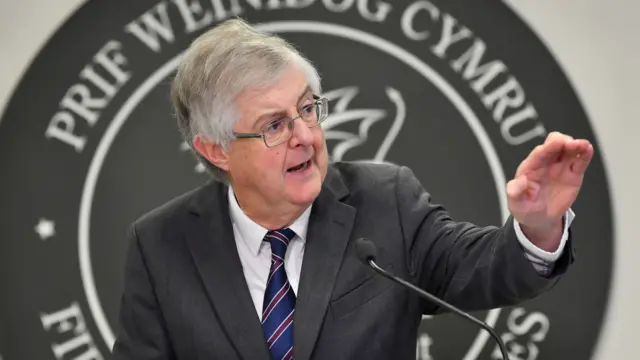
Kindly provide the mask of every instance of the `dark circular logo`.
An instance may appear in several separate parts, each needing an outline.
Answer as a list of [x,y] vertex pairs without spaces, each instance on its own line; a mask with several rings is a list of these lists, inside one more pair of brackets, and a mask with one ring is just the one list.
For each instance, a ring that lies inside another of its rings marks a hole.
[[[316,64],[323,79],[324,96],[330,98],[330,116],[323,124],[332,160],[392,162],[410,166],[437,202],[445,205],[456,219],[484,225],[500,225],[508,216],[504,187],[526,155],[553,130],[588,139],[596,145],[596,155],[588,172],[579,199],[572,207],[576,214],[572,228],[579,259],[563,280],[548,293],[515,307],[473,313],[494,327],[507,346],[512,359],[589,359],[598,341],[606,310],[610,284],[613,244],[612,218],[608,184],[595,137],[586,115],[568,81],[543,44],[511,10],[501,2],[455,1],[281,0],[191,0],[116,2],[94,0],[81,7],[47,43],[19,84],[0,123],[1,198],[6,209],[0,218],[1,260],[6,266],[0,278],[8,294],[1,313],[9,325],[8,340],[0,351],[5,359],[109,359],[117,320],[126,245],[123,237],[130,223],[144,213],[208,179],[180,139],[168,99],[169,85],[182,53],[193,39],[224,19],[240,15],[263,30],[287,38]],[[416,346],[418,359],[500,359],[499,352],[489,335],[451,315],[423,318]]]

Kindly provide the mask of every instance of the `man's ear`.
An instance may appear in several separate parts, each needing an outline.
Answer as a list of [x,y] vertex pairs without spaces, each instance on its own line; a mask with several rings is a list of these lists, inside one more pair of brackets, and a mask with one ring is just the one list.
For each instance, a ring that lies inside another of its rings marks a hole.
[[228,153],[224,151],[224,150],[220,144],[214,144],[208,142],[200,136],[195,136],[193,139],[193,143],[195,148],[201,155],[207,159],[213,164],[219,168],[228,171]]

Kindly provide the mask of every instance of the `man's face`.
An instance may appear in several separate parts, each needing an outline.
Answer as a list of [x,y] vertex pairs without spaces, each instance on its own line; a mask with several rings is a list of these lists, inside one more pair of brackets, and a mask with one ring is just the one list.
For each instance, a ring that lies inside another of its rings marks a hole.
[[[311,129],[301,118],[294,120],[291,139],[274,147],[268,148],[262,139],[239,139],[233,141],[227,157],[228,173],[237,196],[249,206],[259,200],[263,205],[278,207],[293,205],[309,205],[318,195],[327,172],[328,156],[323,131],[319,124]],[[298,116],[300,109],[314,102],[313,95],[307,84],[304,74],[296,68],[290,68],[277,84],[264,88],[248,90],[236,98],[236,106],[239,111],[240,119],[233,130],[239,133],[261,133],[263,128],[274,121],[285,117],[294,118]]]

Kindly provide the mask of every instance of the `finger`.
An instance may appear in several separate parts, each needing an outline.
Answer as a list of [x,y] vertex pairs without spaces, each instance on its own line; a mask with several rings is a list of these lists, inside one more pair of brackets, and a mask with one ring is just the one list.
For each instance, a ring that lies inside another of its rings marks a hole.
[[547,138],[545,145],[552,143],[559,147],[561,142],[563,144],[563,148],[559,150],[559,153],[554,158],[548,159],[546,164],[553,162],[564,162],[566,165],[568,167],[574,159],[576,155],[577,144],[573,138],[574,137],[557,132],[552,132]]
[[554,137],[547,140],[544,144],[536,146],[527,158],[520,165],[516,173],[516,177],[537,169],[549,164],[554,161],[558,160],[561,156],[566,143],[565,139],[561,137]]
[[581,151],[577,155],[571,166],[571,172],[578,174],[583,174],[586,170],[590,163],[592,159],[594,154],[594,150],[592,145],[587,142],[586,146],[581,147]]
[[581,153],[585,152],[590,144],[587,140],[581,139],[574,140],[569,140],[565,145],[563,157],[568,157],[572,159],[578,157]]
[[507,183],[506,190],[507,194],[509,198],[518,199],[524,196],[528,187],[528,180],[526,176],[520,176],[513,179]]
[[590,144],[587,140],[581,139],[576,140],[571,140],[566,143],[563,151],[561,161],[568,166],[572,165],[574,162],[582,156],[588,155]]
[[573,139],[571,136],[560,133],[560,132],[555,131],[550,133],[549,134],[545,140],[545,144],[550,142],[557,141],[562,141],[566,142]]
[[568,166],[572,164],[580,155],[586,148],[589,143],[585,140],[568,140],[565,144],[560,161],[564,162]]

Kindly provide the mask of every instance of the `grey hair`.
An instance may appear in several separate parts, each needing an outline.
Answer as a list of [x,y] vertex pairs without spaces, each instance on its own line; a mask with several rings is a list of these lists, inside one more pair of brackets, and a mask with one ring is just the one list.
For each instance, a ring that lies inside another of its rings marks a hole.
[[194,148],[193,137],[200,135],[208,142],[222,145],[224,150],[228,150],[230,142],[233,138],[232,130],[239,117],[239,111],[235,107],[235,98],[249,88],[266,86],[276,83],[289,67],[296,66],[304,73],[309,86],[316,95],[321,93],[320,77],[312,63],[299,52],[294,46],[278,36],[259,31],[240,18],[234,18],[220,23],[194,40],[183,55],[171,88],[171,99],[180,132],[185,141],[190,147],[198,161],[202,163],[215,180],[228,183],[228,177],[225,171],[212,164]]

